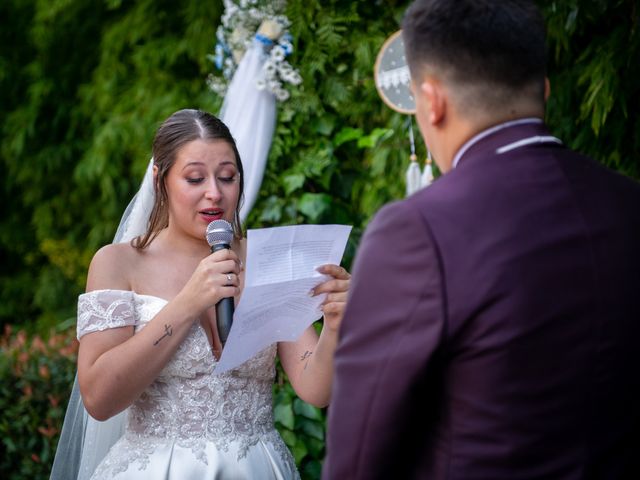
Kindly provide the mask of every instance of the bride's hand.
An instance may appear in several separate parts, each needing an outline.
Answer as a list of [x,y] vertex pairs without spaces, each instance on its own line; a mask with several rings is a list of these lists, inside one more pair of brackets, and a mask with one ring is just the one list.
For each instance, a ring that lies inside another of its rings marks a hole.
[[204,310],[218,303],[222,298],[233,297],[239,293],[239,280],[238,276],[241,270],[240,262],[236,253],[229,249],[222,249],[208,256],[201,261],[188,281],[179,294],[182,299],[193,311],[194,315],[198,315]]
[[327,296],[321,307],[324,314],[324,326],[333,331],[337,331],[341,323],[346,305],[351,275],[344,268],[337,265],[327,264],[318,268],[319,272],[334,277],[322,283],[313,289],[313,295],[317,295],[323,293],[327,293]]

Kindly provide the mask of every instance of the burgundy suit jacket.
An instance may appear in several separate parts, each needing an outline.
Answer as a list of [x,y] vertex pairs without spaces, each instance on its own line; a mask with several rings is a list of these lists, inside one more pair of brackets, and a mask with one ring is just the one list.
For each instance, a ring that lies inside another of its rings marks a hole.
[[640,185],[554,142],[532,143],[498,154],[499,147],[527,138],[550,135],[541,123],[507,127],[482,139],[465,152],[456,168],[416,195],[382,208],[368,227],[356,257],[348,302],[335,359],[336,377],[329,411],[327,455],[323,469],[323,479],[585,479],[640,478]]

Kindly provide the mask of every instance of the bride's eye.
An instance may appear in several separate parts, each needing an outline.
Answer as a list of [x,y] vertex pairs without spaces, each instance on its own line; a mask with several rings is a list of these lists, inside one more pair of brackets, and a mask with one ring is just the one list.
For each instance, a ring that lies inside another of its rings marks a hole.
[[186,179],[188,183],[192,184],[196,184],[200,183],[205,179],[202,177],[198,177],[196,178],[188,178]]
[[236,177],[218,177],[219,180],[224,183],[230,183],[234,182],[235,178]]
[[217,177],[218,179],[219,180],[224,183],[235,183],[238,177],[237,173],[232,175],[221,175]]

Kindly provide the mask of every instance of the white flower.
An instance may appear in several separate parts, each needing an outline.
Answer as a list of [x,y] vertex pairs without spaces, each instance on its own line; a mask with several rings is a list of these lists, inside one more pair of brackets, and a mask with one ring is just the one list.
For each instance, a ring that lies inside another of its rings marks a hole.
[[293,85],[299,85],[302,81],[302,79],[300,75],[297,71],[293,70],[288,76],[288,81]]
[[290,95],[290,94],[287,90],[283,89],[277,89],[274,93],[278,101],[284,101],[288,99]]
[[259,90],[265,90],[266,86],[266,81],[263,79],[258,79],[256,82],[256,88]]
[[218,94],[223,95],[226,91],[226,83],[219,78],[212,75],[207,76],[207,84],[211,90]]
[[284,82],[291,83],[291,74],[288,72],[284,74],[280,74],[280,77]]
[[276,72],[276,66],[273,62],[267,61],[266,61],[263,67],[263,70],[266,76],[273,76]]
[[270,91],[274,92],[278,89],[281,88],[281,82],[275,79],[270,79],[267,84]]
[[294,70],[288,62],[280,62],[278,65],[278,72],[280,76],[285,77],[283,76],[287,76]]
[[277,62],[281,62],[285,57],[285,51],[281,46],[277,45],[272,48],[272,49],[270,53],[271,58],[275,61]]

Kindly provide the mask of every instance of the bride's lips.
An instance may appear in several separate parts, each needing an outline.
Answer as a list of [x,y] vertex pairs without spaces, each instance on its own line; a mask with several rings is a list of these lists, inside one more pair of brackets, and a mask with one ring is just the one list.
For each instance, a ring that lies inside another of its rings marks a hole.
[[224,211],[220,209],[214,208],[212,209],[205,209],[198,212],[200,216],[204,220],[209,223],[215,220],[221,219],[223,217]]

